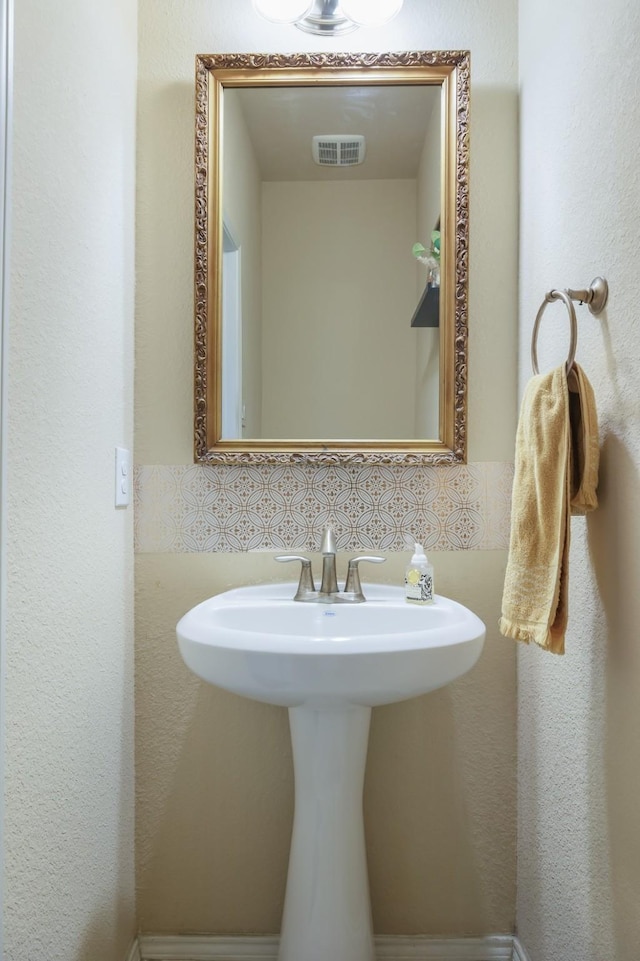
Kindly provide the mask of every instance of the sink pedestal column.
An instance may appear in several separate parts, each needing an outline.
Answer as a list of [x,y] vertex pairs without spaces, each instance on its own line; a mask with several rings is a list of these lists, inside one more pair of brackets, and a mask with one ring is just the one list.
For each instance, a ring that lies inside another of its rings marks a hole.
[[295,772],[295,811],[280,946],[279,961],[374,961],[374,952],[362,810],[362,797],[371,708],[355,706],[333,709],[289,708]]

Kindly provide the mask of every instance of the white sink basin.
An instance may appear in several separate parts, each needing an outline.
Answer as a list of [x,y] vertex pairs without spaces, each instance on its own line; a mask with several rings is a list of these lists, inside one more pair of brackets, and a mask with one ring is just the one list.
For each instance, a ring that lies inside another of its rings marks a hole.
[[188,612],[176,626],[182,658],[192,671],[211,684],[260,701],[283,706],[346,704],[373,706],[403,700],[443,686],[468,671],[476,662],[484,645],[485,627],[478,617],[458,603],[438,595],[433,605],[420,606],[406,603],[402,589],[373,584],[366,587],[367,602],[359,604],[294,603],[295,583],[239,588],[208,599]]

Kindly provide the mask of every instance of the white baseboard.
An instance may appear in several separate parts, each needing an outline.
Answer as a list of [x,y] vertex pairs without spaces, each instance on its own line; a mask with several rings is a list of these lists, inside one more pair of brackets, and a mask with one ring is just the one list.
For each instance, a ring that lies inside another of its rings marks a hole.
[[255,961],[260,958],[264,961],[277,961],[278,938],[274,936],[268,937],[160,936],[151,936],[141,935],[139,939],[142,961],[233,961]]
[[444,938],[397,936],[379,936],[375,938],[376,957],[377,961],[512,961],[512,937],[495,935],[479,938]]
[[[378,936],[375,940],[377,961],[528,961],[517,941],[510,935],[497,935],[483,938],[444,938],[389,936]],[[139,961],[278,961],[278,938],[274,936],[265,937],[139,936]],[[129,961],[138,961],[133,955]]]
[[140,939],[136,938],[128,951],[126,961],[142,961],[140,951],[140,947],[139,940]]
[[522,944],[516,936],[513,942],[513,961],[530,961],[529,957],[526,952]]

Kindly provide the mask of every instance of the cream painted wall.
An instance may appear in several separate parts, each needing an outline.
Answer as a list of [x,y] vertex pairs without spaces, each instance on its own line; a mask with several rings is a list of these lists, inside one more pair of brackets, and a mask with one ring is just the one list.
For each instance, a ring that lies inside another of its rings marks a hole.
[[132,443],[136,6],[123,0],[89,4],[76,0],[54,5],[25,0],[15,5],[15,62],[8,444],[8,477],[4,942],[6,961],[122,961],[135,930],[133,839],[132,513],[114,510],[114,446]]
[[261,176],[237,91],[229,90],[225,96],[224,119],[224,214],[226,222],[233,232],[236,243],[240,245],[242,332],[242,399],[246,412],[246,421],[243,436],[252,437],[261,436],[262,409],[262,311]]
[[[181,665],[175,642],[175,622],[194,602],[229,586],[275,575],[269,554],[137,555],[137,755],[139,759],[137,835],[139,924],[144,931],[273,932],[279,928],[292,802],[287,716],[278,709],[256,705],[200,684]],[[434,553],[439,589],[475,607],[488,623],[489,637],[481,666],[458,684],[433,696],[376,712],[373,725],[366,805],[376,931],[391,933],[472,933],[513,929],[515,902],[515,650],[496,631],[505,553]],[[140,0],[138,271],[136,450],[139,465],[192,463],[193,58],[196,52],[325,50],[328,41],[258,20],[247,0],[176,4],[170,0]],[[434,49],[469,48],[472,52],[469,461],[512,460],[516,393],[517,123],[516,0],[490,0],[479,8],[457,0],[406,0],[402,15],[382,30],[363,30],[330,46],[336,50]],[[392,554],[384,576],[398,582],[406,557]],[[246,483],[260,489],[259,477],[246,473]]]
[[416,228],[416,180],[344,180],[333,182],[264,182],[263,187],[263,279],[263,436],[277,438],[412,438],[414,433],[416,331],[409,326],[415,304],[413,285],[415,267],[411,254]]
[[[197,52],[325,51],[328,41],[258,19],[249,0],[191,0],[186,6],[168,0],[141,0],[138,138],[138,221],[136,359],[136,457],[138,464],[184,464],[193,462],[193,205],[194,57]],[[472,57],[470,263],[469,461],[512,461],[515,412],[516,372],[512,360],[516,350],[517,228],[517,160],[515,133],[517,126],[517,33],[516,0],[491,0],[481,8],[457,0],[406,0],[402,14],[381,30],[365,29],[331,43],[331,50],[471,49]]]
[[[175,639],[175,623],[186,609],[213,593],[246,583],[282,579],[282,569],[269,554],[201,554],[139,555],[137,564],[138,788],[138,827],[139,925],[147,932],[276,933],[280,926],[293,808],[293,780],[286,710],[246,700],[202,684],[182,663]],[[364,800],[370,878],[375,930],[380,933],[478,934],[510,931],[513,926],[515,770],[513,718],[515,709],[514,659],[512,650],[492,632],[478,667],[464,679],[427,697],[374,710]],[[492,626],[500,615],[497,585],[504,573],[503,551],[485,552],[441,552],[433,554],[439,591],[467,604]],[[391,554],[379,580],[400,583],[407,557]]]
[[[610,298],[606,313],[597,319],[580,307],[578,359],[593,384],[598,407],[602,456],[599,509],[586,519],[573,518],[572,531],[569,628],[564,659],[525,647],[519,655],[519,777],[518,930],[532,961],[637,961],[640,942],[640,756],[637,741],[640,724],[640,648],[638,644],[640,557],[640,419],[638,415],[640,328],[636,286],[640,185],[638,162],[640,36],[640,8],[628,0],[614,0],[604,7],[595,0],[567,0],[563,2],[520,0],[522,238],[521,243],[521,390],[530,374],[528,355],[532,323],[545,291],[554,286],[583,287],[600,273],[610,281]],[[539,340],[541,370],[563,362],[568,342],[568,323],[564,310],[555,306],[547,311]]]

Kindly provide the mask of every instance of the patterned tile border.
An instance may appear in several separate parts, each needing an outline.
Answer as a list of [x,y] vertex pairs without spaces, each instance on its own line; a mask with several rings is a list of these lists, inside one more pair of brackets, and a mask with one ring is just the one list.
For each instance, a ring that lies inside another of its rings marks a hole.
[[328,522],[334,527],[339,550],[406,550],[407,540],[420,539],[428,550],[479,550],[502,549],[508,547],[510,503],[513,467],[510,463],[477,463],[447,467],[323,466],[139,466],[135,472],[135,546],[138,553],[239,552],[281,550],[317,550],[322,529]]

